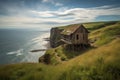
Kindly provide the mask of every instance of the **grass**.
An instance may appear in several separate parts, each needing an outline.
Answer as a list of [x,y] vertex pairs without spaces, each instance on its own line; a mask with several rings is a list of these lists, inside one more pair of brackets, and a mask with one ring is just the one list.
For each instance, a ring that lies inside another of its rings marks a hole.
[[[119,80],[120,78],[120,67],[117,66],[120,66],[120,64],[111,63],[105,64],[104,65],[104,60],[102,59],[98,59],[96,62],[96,64],[89,67],[87,66],[75,66],[70,69],[71,70],[66,71],[61,75],[59,80]],[[113,64],[115,65],[112,65]]]
[[58,71],[62,69],[57,69],[57,68],[51,65],[50,64],[48,68],[48,65],[33,63],[22,63],[20,64],[6,65],[6,67],[2,67],[1,65],[0,69],[1,73],[0,71],[0,80],[42,80],[40,79],[45,80],[55,80],[57,77],[59,73],[56,72],[60,72]]
[[90,39],[94,39],[92,40],[97,39],[97,42],[96,40],[95,45],[99,45],[97,46],[102,45],[103,45],[107,43],[108,43],[114,39],[119,35],[120,35],[120,26],[119,28],[120,24],[120,23],[115,23],[117,24],[110,25],[106,27],[99,29],[96,30],[90,33]]
[[[1,65],[0,68],[0,80],[119,80],[120,78],[120,50],[120,37],[119,39],[120,31],[120,22],[116,22],[118,23],[108,25],[105,27],[103,27],[91,30],[91,32],[89,38],[92,39],[97,39],[94,43],[94,45],[98,45],[98,47],[96,48],[92,48],[86,51],[81,52],[75,52],[67,51],[61,46],[49,50],[45,53],[51,55],[51,58],[52,64],[47,65],[42,63],[22,63],[5,65]],[[94,23],[87,23],[88,27],[91,25],[93,25],[95,24]],[[61,62],[58,60],[59,56],[62,59],[64,60]],[[100,22],[99,25],[103,25],[104,23],[105,22]],[[95,25],[98,25],[97,24],[96,22]],[[79,55],[77,54],[79,53]]]
[[70,60],[71,61],[66,62],[66,64],[71,64],[71,62],[74,66],[71,67],[71,69],[67,70],[61,75],[59,80],[119,80],[120,78],[120,62],[119,64],[120,58],[119,50],[120,48],[120,42],[119,44],[120,39],[115,39],[117,40],[113,40],[112,42],[108,44],[95,49],[93,49],[80,56],[77,56],[77,57]]
[[100,22],[90,23],[86,23],[84,24],[88,30],[93,31],[107,26],[116,24],[117,23],[119,22],[117,21],[111,21],[107,22]]
[[55,64],[54,65],[59,64],[63,62],[63,61],[67,61],[81,54],[81,55],[86,52],[90,50],[91,49],[93,48],[91,47],[87,49],[84,49],[80,51],[71,51],[66,49],[65,46],[66,46],[65,44],[63,48],[63,45],[61,45],[61,46],[47,50],[45,54],[49,54],[51,58],[50,59],[50,64],[53,64],[51,65]]

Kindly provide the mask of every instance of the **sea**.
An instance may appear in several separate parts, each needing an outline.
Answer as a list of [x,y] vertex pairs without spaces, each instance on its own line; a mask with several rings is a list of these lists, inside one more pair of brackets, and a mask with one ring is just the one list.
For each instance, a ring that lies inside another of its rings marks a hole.
[[45,52],[46,51],[32,52],[30,51],[32,50],[43,49],[47,49],[46,44],[49,42],[47,41],[43,38],[48,38],[50,34],[49,29],[43,29],[45,30],[41,29],[16,29],[12,28],[14,29],[9,28],[11,29],[5,28],[7,29],[0,29],[0,64],[10,64],[27,62],[38,63],[38,60],[40,56],[42,56]]

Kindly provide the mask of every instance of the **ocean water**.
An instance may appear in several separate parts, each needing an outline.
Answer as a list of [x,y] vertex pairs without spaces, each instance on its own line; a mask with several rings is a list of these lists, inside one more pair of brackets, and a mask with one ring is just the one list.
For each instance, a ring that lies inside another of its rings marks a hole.
[[42,49],[46,49],[45,43],[46,45],[47,43],[48,42],[43,39],[49,37],[49,30],[33,29],[0,29],[0,64],[9,64],[14,63],[29,62],[38,62],[38,58],[44,54],[46,52],[44,51],[34,52],[30,52],[31,50]]

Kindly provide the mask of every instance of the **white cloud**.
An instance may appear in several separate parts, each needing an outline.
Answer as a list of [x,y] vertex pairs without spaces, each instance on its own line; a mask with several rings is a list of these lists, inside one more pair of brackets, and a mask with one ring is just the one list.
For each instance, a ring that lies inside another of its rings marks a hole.
[[97,18],[96,17],[107,15],[105,16],[110,15],[119,15],[120,17],[119,11],[120,13],[120,7],[103,6],[102,6],[101,7],[85,8],[76,8],[70,9],[66,8],[60,9],[56,11],[26,11],[26,14],[25,12],[23,13],[18,14],[20,15],[12,16],[0,17],[0,24],[4,25],[8,24],[9,26],[9,24],[14,25],[36,25],[38,26],[43,25],[48,26],[46,27],[53,25],[51,26],[55,25],[53,26],[58,25],[56,26],[61,25],[74,23],[89,22],[93,21]]
[[43,3],[50,3],[56,6],[63,6],[63,4],[53,0],[42,0]]
[[33,11],[34,14],[39,16],[40,17],[48,18],[45,20],[49,19],[53,20],[57,18],[58,19],[62,21],[65,21],[66,24],[67,20],[69,24],[69,20],[75,20],[73,21],[80,20],[78,22],[93,21],[96,17],[104,15],[120,15],[119,13],[120,11],[120,7],[114,8],[108,8],[112,6],[100,6],[102,7],[88,8],[76,8],[60,11],[47,11],[41,12]]

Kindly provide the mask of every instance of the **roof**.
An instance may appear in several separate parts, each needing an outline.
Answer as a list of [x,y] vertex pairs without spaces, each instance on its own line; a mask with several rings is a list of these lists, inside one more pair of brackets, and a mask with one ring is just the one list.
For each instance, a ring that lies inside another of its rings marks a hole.
[[90,32],[81,24],[73,24],[75,25],[71,25],[65,28],[61,33],[61,34],[66,35],[70,35],[74,33],[79,27],[83,27],[88,34]]

